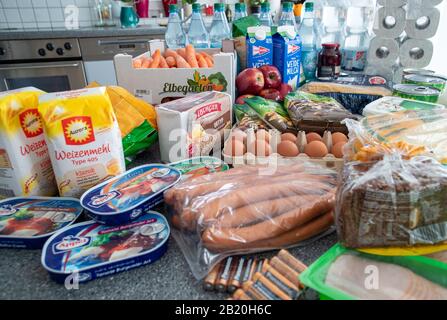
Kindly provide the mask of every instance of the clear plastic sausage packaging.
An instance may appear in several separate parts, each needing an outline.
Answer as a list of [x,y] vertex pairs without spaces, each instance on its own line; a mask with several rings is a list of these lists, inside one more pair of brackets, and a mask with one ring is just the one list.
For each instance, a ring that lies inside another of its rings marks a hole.
[[246,166],[195,178],[178,184],[171,189],[165,192],[165,201],[168,206],[169,217],[172,227],[172,233],[183,252],[196,278],[203,278],[212,267],[221,259],[230,255],[250,253],[294,246],[308,239],[313,238],[333,229],[333,212],[335,204],[336,172],[331,170],[305,163],[282,166]]

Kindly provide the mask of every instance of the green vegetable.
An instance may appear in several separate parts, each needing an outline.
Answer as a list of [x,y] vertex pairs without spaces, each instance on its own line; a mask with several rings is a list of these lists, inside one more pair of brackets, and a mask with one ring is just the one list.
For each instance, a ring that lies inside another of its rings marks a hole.
[[99,247],[105,245],[110,242],[112,237],[115,238],[120,238],[128,236],[131,232],[132,231],[126,230],[125,231],[121,231],[113,232],[105,234],[98,235],[94,241],[88,246],[91,247]]
[[221,72],[217,72],[219,73],[211,74],[208,78],[208,79],[212,84],[221,85],[223,86],[223,89],[220,91],[225,91],[227,90],[227,86],[228,84],[225,78]]
[[31,213],[25,208],[20,208],[19,211],[14,214],[14,218],[17,220],[25,220],[33,218],[34,215]]

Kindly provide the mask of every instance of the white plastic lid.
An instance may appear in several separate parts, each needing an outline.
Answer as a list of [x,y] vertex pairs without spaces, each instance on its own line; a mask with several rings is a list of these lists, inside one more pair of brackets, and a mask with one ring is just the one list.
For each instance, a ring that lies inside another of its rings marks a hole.
[[285,34],[289,39],[293,39],[296,38],[297,34],[295,28],[292,26],[279,26],[277,30],[278,33],[285,33]]

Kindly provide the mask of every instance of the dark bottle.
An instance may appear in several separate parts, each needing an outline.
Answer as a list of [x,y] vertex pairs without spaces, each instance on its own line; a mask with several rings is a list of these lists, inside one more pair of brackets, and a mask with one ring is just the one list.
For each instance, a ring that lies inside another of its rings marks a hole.
[[323,49],[320,52],[318,56],[318,65],[317,76],[320,78],[336,78],[340,75],[341,69],[342,54],[339,49],[341,44],[335,43],[327,43],[322,45]]

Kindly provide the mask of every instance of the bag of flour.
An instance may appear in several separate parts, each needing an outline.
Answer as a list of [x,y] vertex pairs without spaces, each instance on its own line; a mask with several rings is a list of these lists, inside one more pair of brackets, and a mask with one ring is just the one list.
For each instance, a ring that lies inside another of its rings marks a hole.
[[46,94],[39,97],[39,112],[43,121],[48,147],[60,195],[65,196],[79,197],[88,189],[104,181],[125,171],[124,158],[120,130],[109,98],[104,87]]

